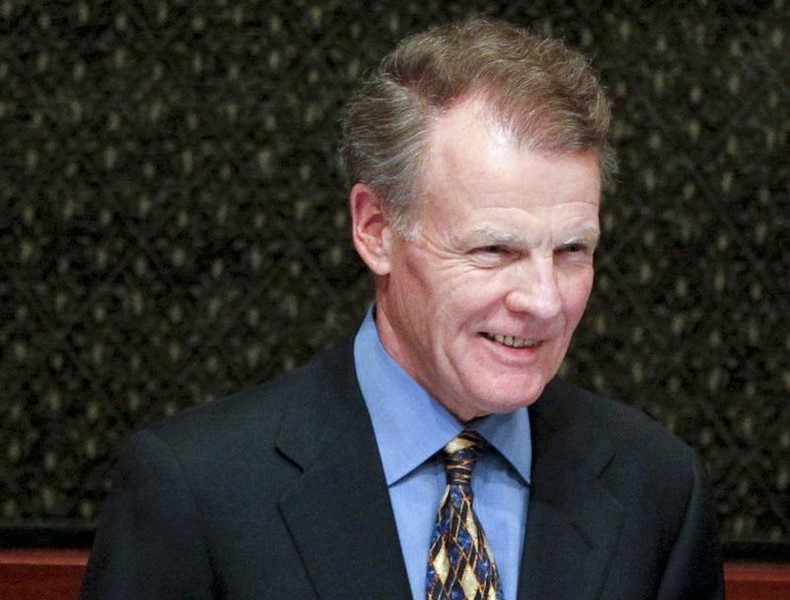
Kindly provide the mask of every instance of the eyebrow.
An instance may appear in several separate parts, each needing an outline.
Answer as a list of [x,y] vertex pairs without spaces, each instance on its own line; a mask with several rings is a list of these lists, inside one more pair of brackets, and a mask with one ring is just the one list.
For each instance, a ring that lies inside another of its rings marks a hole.
[[[520,234],[484,226],[473,230],[468,234],[456,240],[476,244],[495,245],[499,244],[519,246],[522,245],[530,246],[528,238]],[[593,245],[598,243],[600,236],[600,232],[598,228],[594,227],[587,227],[574,233],[560,243],[565,244],[584,242]]]
[[577,234],[570,238],[567,243],[586,242],[592,244],[597,244],[599,240],[600,236],[600,229],[593,227],[587,227],[582,230]]
[[464,236],[464,240],[473,242],[489,244],[520,244],[528,241],[524,236],[517,234],[485,226],[480,228],[472,230],[468,235]]

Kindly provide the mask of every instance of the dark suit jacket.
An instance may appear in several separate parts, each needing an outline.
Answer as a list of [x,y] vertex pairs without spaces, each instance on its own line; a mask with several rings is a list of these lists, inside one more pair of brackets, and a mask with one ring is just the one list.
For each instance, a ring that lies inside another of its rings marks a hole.
[[[258,388],[184,412],[134,436],[121,457],[114,486],[103,513],[83,588],[83,599],[338,599],[408,599],[410,593],[393,514],[370,420],[356,380],[350,341],[312,360],[308,365]],[[638,412],[556,380],[530,409],[534,459],[527,528],[519,586],[521,599],[539,600],[723,598],[722,574],[713,513],[703,471],[694,452]]]

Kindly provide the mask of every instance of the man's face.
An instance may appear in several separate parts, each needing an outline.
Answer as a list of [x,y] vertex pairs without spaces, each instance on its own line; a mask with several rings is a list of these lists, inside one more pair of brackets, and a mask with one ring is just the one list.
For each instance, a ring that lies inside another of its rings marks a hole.
[[377,279],[377,325],[384,346],[396,361],[462,422],[484,414],[509,412],[534,402],[560,367],[575,329],[585,309],[593,281],[593,253],[599,234],[600,173],[594,153],[542,154],[518,146],[507,133],[487,118],[479,103],[466,103],[441,116],[433,128],[417,209],[418,232],[409,239],[387,234],[385,274]]

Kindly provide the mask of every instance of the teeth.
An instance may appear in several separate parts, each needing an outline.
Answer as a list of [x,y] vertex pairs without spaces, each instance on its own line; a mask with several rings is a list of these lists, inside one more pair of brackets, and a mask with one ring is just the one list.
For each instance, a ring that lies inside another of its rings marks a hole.
[[533,339],[528,339],[511,336],[507,336],[498,334],[493,334],[485,333],[487,338],[509,347],[518,348],[532,347],[537,344],[537,340]]

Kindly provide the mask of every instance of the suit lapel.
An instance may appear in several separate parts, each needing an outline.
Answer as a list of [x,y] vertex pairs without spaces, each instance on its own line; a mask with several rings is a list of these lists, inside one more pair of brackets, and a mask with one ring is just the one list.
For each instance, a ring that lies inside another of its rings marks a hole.
[[389,496],[370,420],[358,387],[349,347],[345,361],[337,364],[326,380],[343,382],[330,389],[317,389],[309,403],[295,402],[292,410],[283,422],[278,439],[278,449],[303,470],[301,479],[280,498],[280,510],[319,598],[370,598],[377,597],[410,599],[409,586]]
[[599,477],[614,456],[614,446],[604,432],[594,424],[577,419],[568,395],[578,394],[574,388],[554,384],[549,386],[543,396],[529,411],[533,435],[533,469],[526,537],[519,582],[520,597],[535,600],[565,598],[580,600],[599,598],[623,522],[624,508],[601,483]]

